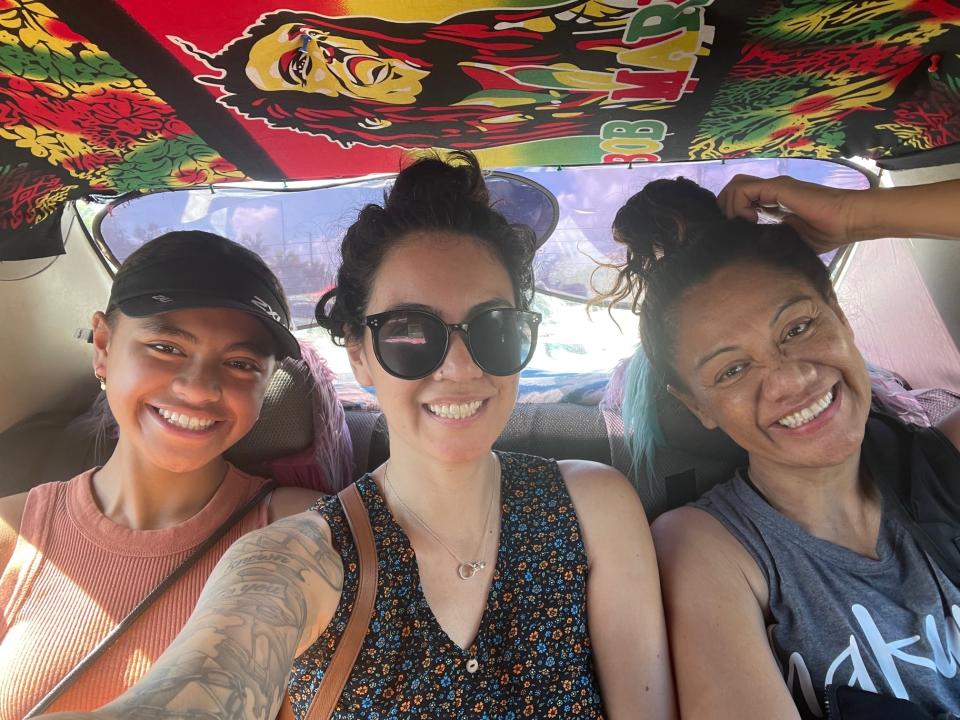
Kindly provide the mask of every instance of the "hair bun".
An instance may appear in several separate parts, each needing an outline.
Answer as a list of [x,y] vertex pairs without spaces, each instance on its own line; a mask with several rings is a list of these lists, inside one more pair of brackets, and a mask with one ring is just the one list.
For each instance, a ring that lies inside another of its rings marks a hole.
[[686,244],[696,226],[724,220],[714,194],[688,179],[680,177],[673,179],[661,179],[650,182],[639,192],[632,196],[618,212],[613,223],[613,232],[616,240],[626,245],[628,249],[628,264],[631,270],[642,276],[649,274],[663,257],[671,255]]
[[460,151],[448,153],[443,160],[436,156],[421,158],[405,168],[398,176],[386,199],[387,211],[413,205],[425,206],[458,205],[464,203],[475,203],[489,207],[489,196],[478,161],[472,154]]

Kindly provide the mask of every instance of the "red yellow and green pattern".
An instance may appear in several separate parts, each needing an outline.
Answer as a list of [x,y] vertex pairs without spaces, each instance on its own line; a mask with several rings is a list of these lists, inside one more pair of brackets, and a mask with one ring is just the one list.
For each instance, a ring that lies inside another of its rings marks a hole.
[[70,29],[44,3],[27,0],[0,0],[0,101],[2,160],[11,163],[0,170],[0,231],[11,233],[34,227],[55,216],[56,209],[66,198],[82,193],[117,194],[243,179],[245,175],[211,148],[179,118],[173,108],[151,90],[144,81],[129,72],[95,44]]
[[[822,0],[797,0],[748,21],[741,57],[719,88],[701,122],[689,152],[694,159],[714,159],[749,156],[830,158],[857,154],[881,159],[903,152],[929,150],[960,139],[960,106],[957,33],[960,29],[960,6],[941,1],[889,0],[826,2]],[[902,91],[908,83],[913,92],[905,97]]]
[[118,194],[242,180],[302,180],[394,171],[410,148],[473,149],[489,167],[652,162],[760,156],[835,158],[860,154],[892,166],[935,151],[957,153],[960,146],[960,0],[564,0],[426,0],[416,3],[385,3],[372,0],[228,0],[144,2],[140,0],[0,0],[0,259],[22,253],[32,237],[56,222],[63,199],[89,193]]

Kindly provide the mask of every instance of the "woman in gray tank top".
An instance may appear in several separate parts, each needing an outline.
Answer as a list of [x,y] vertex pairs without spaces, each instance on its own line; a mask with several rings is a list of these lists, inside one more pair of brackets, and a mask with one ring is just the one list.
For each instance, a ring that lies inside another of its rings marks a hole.
[[[937,562],[937,548],[922,547],[906,508],[879,490],[878,475],[910,493],[923,472],[925,486],[948,488],[960,478],[960,415],[921,435],[895,424],[891,432],[918,447],[902,469],[884,462],[883,420],[870,418],[871,392],[867,371],[818,252],[873,236],[910,235],[958,237],[955,206],[960,198],[960,180],[917,188],[841,192],[784,178],[766,181],[739,176],[717,197],[684,179],[651,182],[621,209],[614,224],[615,237],[629,248],[613,297],[636,297],[650,378],[684,402],[707,428],[721,428],[748,452],[749,467],[690,506],[666,514],[654,524],[682,716],[694,718],[837,718],[826,705],[832,686],[848,702],[851,687],[874,694],[854,696],[856,701],[888,705],[855,717],[954,717],[960,710],[960,592],[949,562]],[[930,491],[921,502],[949,529],[960,525],[956,506]],[[789,207],[793,213],[783,225],[756,225],[758,206]],[[923,454],[928,451],[944,461],[939,466]]]

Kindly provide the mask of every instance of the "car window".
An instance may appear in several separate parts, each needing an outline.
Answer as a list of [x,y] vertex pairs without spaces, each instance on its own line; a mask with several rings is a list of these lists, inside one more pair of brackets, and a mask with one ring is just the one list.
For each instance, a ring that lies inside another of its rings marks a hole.
[[[622,249],[612,240],[610,226],[617,209],[646,183],[657,178],[685,176],[716,192],[736,173],[763,175],[785,174],[838,187],[865,188],[870,180],[856,167],[818,160],[764,159],[670,164],[624,164],[555,168],[514,168],[487,178],[499,209],[513,221],[532,225],[542,242],[535,263],[538,292],[532,308],[543,314],[537,353],[523,375],[533,387],[531,398],[558,399],[545,377],[606,374],[636,347],[637,320],[627,307],[610,308],[589,305],[592,281],[597,288],[608,286],[612,274],[597,265],[622,260]],[[285,287],[299,335],[313,344],[344,379],[350,376],[346,355],[313,322],[314,307],[319,297],[333,285],[342,235],[365,203],[380,202],[391,177],[377,177],[345,184],[306,187],[302,184],[225,186],[150,194],[109,204],[81,203],[81,216],[99,242],[107,263],[119,263],[147,239],[174,229],[201,229],[225,235],[258,253],[271,265]],[[565,378],[553,382],[554,386],[568,382]]]

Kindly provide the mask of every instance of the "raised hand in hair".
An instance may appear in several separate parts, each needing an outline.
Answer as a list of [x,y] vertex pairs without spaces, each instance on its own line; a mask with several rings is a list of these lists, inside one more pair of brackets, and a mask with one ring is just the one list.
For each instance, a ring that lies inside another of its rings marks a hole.
[[755,223],[763,216],[774,218],[794,228],[805,242],[819,254],[867,237],[859,231],[855,214],[856,196],[863,191],[842,190],[801,181],[785,176],[766,179],[745,175],[736,175],[718,195],[718,203],[727,218],[740,217]]
[[815,251],[822,253],[851,242],[886,237],[918,237],[960,240],[960,221],[957,217],[957,208],[960,203],[960,180],[949,180],[920,185],[860,190],[846,190],[826,187],[783,176],[767,179],[737,174],[717,197],[720,208],[727,217],[740,217],[756,222],[760,214],[772,215],[794,228]]

